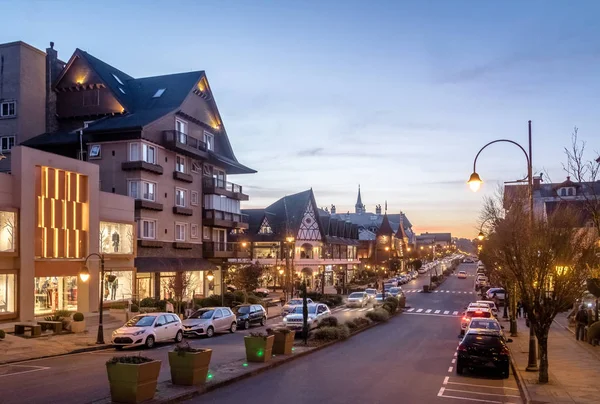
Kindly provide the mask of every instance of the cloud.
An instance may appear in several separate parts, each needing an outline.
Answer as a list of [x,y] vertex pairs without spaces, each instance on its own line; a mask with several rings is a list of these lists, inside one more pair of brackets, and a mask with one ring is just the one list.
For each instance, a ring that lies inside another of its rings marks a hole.
[[343,151],[331,149],[326,149],[322,147],[317,147],[300,150],[295,155],[299,157],[338,157],[361,158],[393,158],[404,157],[402,158],[420,157],[416,154],[402,153],[387,154],[381,153],[369,152],[364,150],[350,151]]
[[324,152],[324,148],[318,147],[317,148],[313,148],[301,150],[302,151],[297,152],[297,156],[304,157],[310,157],[320,155]]

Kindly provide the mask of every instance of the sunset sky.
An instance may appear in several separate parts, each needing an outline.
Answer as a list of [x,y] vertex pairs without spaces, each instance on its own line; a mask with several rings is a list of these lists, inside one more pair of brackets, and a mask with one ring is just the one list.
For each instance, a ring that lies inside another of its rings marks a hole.
[[578,126],[580,139],[587,141],[590,152],[600,149],[598,110],[600,46],[599,1],[372,1],[106,1],[91,3],[74,1],[0,2],[3,18],[0,43],[21,40],[43,50],[53,40],[61,58],[66,61],[77,47],[136,77],[205,69],[238,160],[259,171],[257,175],[231,176],[231,181],[244,185],[251,199],[244,207],[262,207],[287,194],[313,188],[320,206],[336,205],[339,212],[353,211],[359,183],[368,211],[387,201],[389,212],[405,211],[416,231],[449,231],[458,236],[473,238],[483,196],[492,193],[500,182],[522,178],[526,172],[525,158],[517,148],[509,144],[492,146],[481,155],[477,168],[485,183],[481,193],[473,194],[466,185],[476,152],[487,142],[501,137],[527,144],[527,120],[533,120],[534,170],[546,172],[555,183],[563,181],[564,147],[569,145],[573,127]]

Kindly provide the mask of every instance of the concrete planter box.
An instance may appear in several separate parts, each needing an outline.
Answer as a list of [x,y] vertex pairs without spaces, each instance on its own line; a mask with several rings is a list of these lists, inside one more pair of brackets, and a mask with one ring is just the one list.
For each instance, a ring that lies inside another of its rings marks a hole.
[[212,349],[203,349],[202,351],[196,352],[177,352],[173,351],[169,352],[169,361],[172,383],[176,385],[181,385],[188,386],[205,384],[207,377],[212,353]]
[[278,355],[291,355],[295,336],[295,331],[292,331],[288,333],[276,332],[274,334],[274,339],[272,353]]
[[261,337],[245,336],[244,339],[245,344],[246,356],[248,362],[266,362],[270,360],[272,356],[272,352],[274,340],[274,335],[270,335],[265,337]]
[[81,321],[72,321],[70,325],[71,331],[74,333],[80,333],[84,332],[86,328],[86,324],[85,320]]
[[161,365],[161,361],[154,361],[140,364],[106,363],[112,401],[122,403],[139,403],[154,398]]

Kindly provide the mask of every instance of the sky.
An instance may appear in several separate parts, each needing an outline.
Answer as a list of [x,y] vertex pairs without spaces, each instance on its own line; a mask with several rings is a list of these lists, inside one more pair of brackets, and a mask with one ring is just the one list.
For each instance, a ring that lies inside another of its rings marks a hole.
[[533,120],[533,171],[546,173],[554,183],[564,181],[564,147],[569,146],[574,126],[579,127],[579,139],[587,142],[590,159],[600,147],[598,111],[600,46],[599,2],[454,0],[406,1],[198,1],[57,1],[0,1],[2,20],[0,43],[21,40],[43,50],[52,41],[65,62],[78,47],[135,77],[205,70],[237,158],[242,163],[257,170],[258,174],[233,176],[229,179],[244,186],[251,199],[243,207],[264,207],[283,196],[313,188],[319,206],[336,205],[338,212],[353,211],[359,183],[368,212],[387,202],[389,213],[405,212],[417,232],[449,232],[455,236],[473,238],[478,232],[477,223],[484,196],[491,196],[503,182],[523,178],[527,172],[524,154],[513,145],[501,142],[486,149],[478,159],[477,170],[485,182],[481,191],[473,194],[466,185],[477,151],[489,141],[506,137],[527,146],[527,121]]

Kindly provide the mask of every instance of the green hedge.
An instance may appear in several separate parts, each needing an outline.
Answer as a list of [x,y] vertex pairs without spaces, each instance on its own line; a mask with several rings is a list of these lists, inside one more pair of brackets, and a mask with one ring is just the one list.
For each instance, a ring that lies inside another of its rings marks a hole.
[[319,328],[326,327],[335,327],[339,325],[338,319],[336,317],[330,316],[328,317],[326,317],[321,320],[318,325]]
[[319,340],[325,341],[342,340],[347,339],[350,335],[350,331],[347,325],[343,324],[344,325],[322,327],[315,330],[313,335],[314,339]]
[[375,308],[373,311],[367,312],[366,317],[371,320],[377,322],[384,322],[388,320],[390,316],[389,312],[382,308]]

